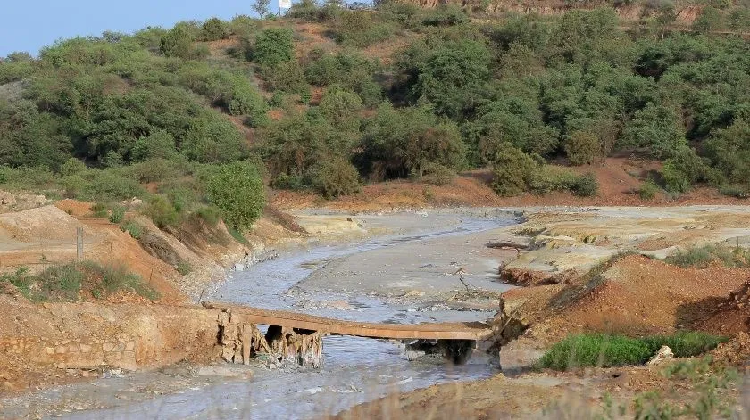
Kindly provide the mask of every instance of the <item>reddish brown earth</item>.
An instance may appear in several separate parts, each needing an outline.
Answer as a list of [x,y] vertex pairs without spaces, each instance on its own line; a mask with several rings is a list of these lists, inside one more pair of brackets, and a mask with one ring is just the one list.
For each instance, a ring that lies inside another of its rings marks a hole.
[[318,207],[357,212],[366,211],[389,211],[411,208],[473,206],[518,207],[556,206],[676,206],[696,204],[746,204],[747,201],[721,195],[714,188],[698,188],[673,200],[661,194],[651,201],[643,201],[636,192],[649,170],[657,169],[659,163],[621,158],[609,158],[603,165],[573,168],[578,173],[594,172],[599,184],[599,192],[596,197],[586,198],[577,197],[567,192],[556,192],[542,196],[530,194],[513,197],[498,197],[489,186],[492,176],[490,170],[478,170],[465,173],[455,178],[451,184],[438,186],[405,180],[390,181],[363,186],[360,193],[342,197],[331,201],[325,201],[315,194],[286,191],[276,191],[271,198],[273,204],[282,209],[298,209]]

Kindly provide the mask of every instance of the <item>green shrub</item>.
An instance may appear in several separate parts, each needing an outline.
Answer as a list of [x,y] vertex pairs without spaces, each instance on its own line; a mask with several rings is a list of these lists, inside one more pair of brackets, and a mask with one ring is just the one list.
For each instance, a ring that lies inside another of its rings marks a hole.
[[263,29],[256,39],[253,51],[253,61],[263,66],[273,67],[283,62],[289,61],[294,58],[294,52],[293,33],[290,29],[282,28],[272,28],[268,29]]
[[92,213],[92,217],[99,218],[104,218],[108,217],[109,214],[107,205],[99,202],[96,202],[91,208]]
[[433,185],[448,185],[452,183],[456,175],[455,171],[437,163],[430,162],[422,166],[423,174],[420,180],[425,183]]
[[216,226],[221,219],[221,214],[219,209],[213,206],[203,206],[195,210],[193,214],[197,217],[201,219],[206,223],[211,226]]
[[333,31],[336,41],[342,44],[359,47],[365,47],[388,39],[394,34],[397,29],[395,25],[389,22],[382,22],[375,19],[371,13],[363,11],[354,11],[352,12],[346,12],[341,14]]
[[598,183],[596,178],[593,173],[588,173],[577,178],[571,186],[570,189],[573,194],[577,196],[584,197],[588,197],[595,196],[598,191]]
[[570,335],[562,341],[557,343],[545,353],[538,363],[540,367],[551,368],[557,370],[566,370],[579,367],[592,366],[606,367],[644,364],[654,353],[648,343],[641,340],[616,335],[594,334]]
[[686,250],[681,250],[665,259],[667,263],[685,268],[692,267],[707,268],[713,261],[719,261],[726,267],[750,267],[750,251],[740,247],[732,248],[725,246],[708,244],[706,245],[693,247]]
[[592,164],[600,161],[604,158],[601,144],[599,138],[594,134],[587,131],[575,131],[568,136],[565,143],[565,151],[572,165],[577,166]]
[[701,332],[686,331],[682,331],[672,335],[663,335],[649,336],[642,338],[652,350],[656,351],[665,345],[671,349],[675,357],[680,358],[696,357],[715,348],[721,343],[728,341],[726,337],[717,336]]
[[192,269],[191,265],[187,262],[185,261],[181,261],[177,264],[176,268],[179,274],[183,276],[185,276],[189,274],[192,270]]
[[630,338],[622,335],[590,334],[571,335],[551,347],[536,364],[541,367],[562,370],[591,366],[605,367],[635,365],[642,365],[647,361],[664,345],[669,345],[676,357],[693,357],[713,349],[720,343],[726,341],[726,338],[698,332],[680,332],[673,335],[650,336],[642,338]]
[[310,171],[311,185],[320,193],[325,197],[329,199],[358,192],[360,188],[359,178],[359,174],[354,166],[346,159],[339,157],[334,157],[324,160],[313,166]]
[[539,164],[527,154],[516,148],[506,143],[499,148],[494,160],[494,176],[492,187],[497,194],[503,196],[511,196],[520,194],[527,191],[532,179],[539,168]]
[[532,173],[528,182],[528,190],[536,194],[542,195],[557,191],[563,191],[570,190],[576,183],[578,178],[574,172],[567,168],[548,165],[538,165],[538,168]]
[[641,184],[638,189],[638,193],[639,197],[643,200],[653,200],[656,196],[657,193],[661,190],[657,184],[653,180],[649,179]]
[[428,11],[422,22],[427,26],[452,26],[461,24],[469,21],[469,17],[463,10],[460,5],[454,4],[441,4],[432,10]]
[[224,220],[229,226],[239,229],[250,228],[255,220],[261,215],[265,200],[264,189],[258,168],[250,162],[244,162],[240,161],[218,166],[208,167],[203,177],[204,189],[210,202],[220,209]]
[[132,219],[127,219],[122,222],[120,229],[124,232],[128,232],[130,236],[137,240],[143,232],[144,228]]
[[74,187],[73,184],[81,181],[80,176],[73,176],[64,178],[63,183],[71,187],[71,192],[75,192],[75,197],[84,200],[97,200],[119,201],[135,197],[142,196],[145,192],[139,183],[132,179],[127,178],[112,170],[96,170],[92,169],[86,171],[82,183]]
[[76,175],[80,173],[86,171],[87,167],[84,162],[75,158],[71,158],[61,165],[59,173],[63,176],[69,176]]
[[181,218],[179,213],[168,199],[159,195],[153,196],[144,210],[144,214],[151,218],[155,225],[162,229],[176,226],[180,223]]
[[725,195],[741,199],[745,199],[750,198],[750,187],[743,185],[732,184],[734,185],[723,185],[719,188],[719,192],[724,195]]
[[133,292],[152,300],[158,299],[158,294],[139,277],[126,271],[124,267],[116,267],[104,266],[91,261],[84,261],[46,267],[41,273],[34,275],[30,274],[28,268],[21,268],[13,273],[0,276],[0,283],[8,282],[14,285],[27,298],[32,301],[76,301],[80,299],[82,291],[89,293],[96,298],[103,298],[120,291]]
[[207,41],[216,41],[216,40],[228,38],[229,34],[229,30],[226,23],[219,19],[214,17],[205,21],[202,27],[201,36],[202,40]]
[[118,224],[121,223],[124,217],[125,213],[125,208],[121,206],[115,206],[114,208],[113,206],[111,213],[109,217],[109,221],[114,224]]

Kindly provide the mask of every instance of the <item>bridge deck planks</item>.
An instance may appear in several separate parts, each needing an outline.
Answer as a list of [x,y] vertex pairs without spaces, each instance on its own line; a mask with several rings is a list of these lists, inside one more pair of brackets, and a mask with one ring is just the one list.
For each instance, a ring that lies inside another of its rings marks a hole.
[[481,340],[491,335],[492,331],[488,325],[479,322],[469,323],[444,323],[409,325],[379,324],[341,320],[285,311],[261,309],[217,302],[203,302],[203,306],[209,309],[217,309],[241,315],[244,320],[249,323],[264,325],[277,325],[290,328],[297,328],[321,332],[325,334],[342,335],[348,335],[373,338],[394,339],[459,340]]

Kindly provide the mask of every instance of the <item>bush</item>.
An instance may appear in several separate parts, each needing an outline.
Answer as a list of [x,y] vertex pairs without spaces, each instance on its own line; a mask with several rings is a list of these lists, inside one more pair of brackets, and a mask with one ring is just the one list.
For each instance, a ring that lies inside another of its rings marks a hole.
[[265,200],[264,189],[258,168],[250,162],[241,161],[208,168],[203,176],[203,184],[209,201],[220,209],[224,220],[228,226],[237,229],[250,228],[255,220],[261,215]]
[[314,188],[325,197],[329,199],[358,192],[360,188],[359,179],[359,174],[354,166],[347,160],[341,157],[331,157],[333,158],[323,160],[311,168],[310,173],[311,183]]
[[290,29],[274,28],[262,30],[256,39],[253,52],[253,61],[263,66],[273,67],[283,62],[289,61],[294,58],[294,52],[293,33]]
[[201,33],[201,37],[203,41],[216,41],[216,40],[228,38],[229,34],[229,31],[226,23],[219,19],[214,17],[204,22]]
[[572,165],[577,166],[596,163],[600,161],[604,158],[600,141],[598,137],[592,133],[585,131],[574,131],[566,140],[564,148],[567,155]]
[[180,222],[181,218],[179,213],[168,199],[160,195],[156,195],[150,200],[148,205],[144,210],[144,214],[151,218],[155,225],[161,229],[177,226]]
[[221,215],[219,209],[213,206],[203,206],[195,210],[193,214],[197,217],[201,219],[206,223],[211,226],[216,226],[221,219]]
[[570,189],[573,194],[577,196],[584,197],[588,197],[595,196],[598,191],[598,183],[596,178],[593,173],[588,173],[581,176],[576,179]]
[[528,182],[528,190],[536,194],[542,195],[557,191],[563,191],[570,190],[576,183],[578,178],[574,172],[567,168],[555,166],[539,164],[537,169],[532,173]]
[[441,4],[436,8],[427,12],[426,16],[422,21],[425,26],[452,26],[467,22],[469,21],[469,16],[462,10],[461,6],[454,4]]
[[176,269],[180,275],[184,276],[189,274],[192,270],[192,268],[190,264],[185,261],[181,261],[177,263]]
[[492,184],[493,189],[498,195],[505,196],[511,196],[520,194],[528,190],[531,181],[535,173],[539,168],[539,164],[528,155],[515,147],[505,144],[497,153],[494,160],[494,178]]
[[108,214],[107,206],[103,203],[97,202],[91,207],[92,217],[97,218],[105,218],[109,215]]
[[456,175],[455,171],[437,163],[430,162],[422,167],[423,174],[420,180],[425,183],[433,185],[448,185],[452,183]]
[[27,268],[20,268],[14,273],[0,276],[0,283],[8,282],[14,285],[27,298],[32,301],[76,301],[88,294],[96,298],[104,298],[110,295],[121,291],[132,292],[155,301],[159,295],[138,276],[128,272],[122,266],[104,266],[91,260],[61,265],[56,265],[45,268],[42,272],[36,275],[30,274]]
[[386,40],[392,36],[396,30],[396,26],[388,22],[381,22],[374,19],[371,13],[364,11],[343,12],[339,17],[334,29],[334,34],[336,41],[342,44],[359,47],[365,47]]
[[76,175],[80,173],[86,171],[87,167],[84,162],[75,158],[71,158],[61,165],[59,173],[63,176],[69,176]]
[[161,39],[160,51],[167,57],[178,57],[184,59],[192,59],[196,54],[194,43],[195,38],[189,29],[181,25],[179,25],[166,33]]
[[653,200],[658,192],[662,189],[658,186],[653,180],[649,179],[641,184],[638,189],[638,194],[641,200]]
[[118,224],[121,223],[124,217],[125,213],[125,208],[121,206],[115,206],[112,210],[110,215],[109,217],[109,221],[114,224]]
[[750,187],[743,185],[739,185],[733,184],[735,185],[723,185],[719,188],[719,192],[724,195],[725,195],[741,199],[745,199],[750,198]]
[[132,219],[124,220],[120,227],[123,232],[127,232],[135,239],[139,238],[143,232],[143,227],[133,220]]
[[725,338],[703,333],[691,332],[681,332],[676,334],[667,336],[652,336],[641,338],[631,338],[620,335],[592,334],[571,335],[562,341],[555,344],[537,363],[540,367],[561,370],[590,366],[607,367],[615,366],[642,365],[647,361],[664,345],[669,345],[676,357],[692,357],[713,349],[720,343],[726,341]]
[[71,193],[74,193],[76,198],[87,200],[94,200],[119,201],[143,195],[145,192],[137,181],[124,177],[112,170],[94,170],[93,169],[85,171],[85,179],[78,176],[65,177],[62,184],[66,184]]
[[743,248],[731,248],[724,246],[707,244],[709,245],[698,246],[685,250],[681,250],[665,259],[665,262],[684,268],[691,267],[705,268],[715,261],[719,261],[726,267],[750,267],[750,251]]

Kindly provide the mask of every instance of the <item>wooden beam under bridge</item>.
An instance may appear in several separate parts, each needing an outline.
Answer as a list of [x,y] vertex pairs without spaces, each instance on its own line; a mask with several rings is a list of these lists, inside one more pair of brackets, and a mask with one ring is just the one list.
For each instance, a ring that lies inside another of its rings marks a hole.
[[261,325],[275,325],[283,327],[314,331],[322,334],[343,335],[348,335],[372,338],[391,339],[448,340],[465,340],[480,341],[492,336],[492,330],[490,326],[481,322],[463,323],[444,323],[409,325],[380,324],[349,321],[308,315],[294,312],[253,308],[217,302],[202,302],[203,306],[209,309],[216,309],[238,315],[246,322]]

